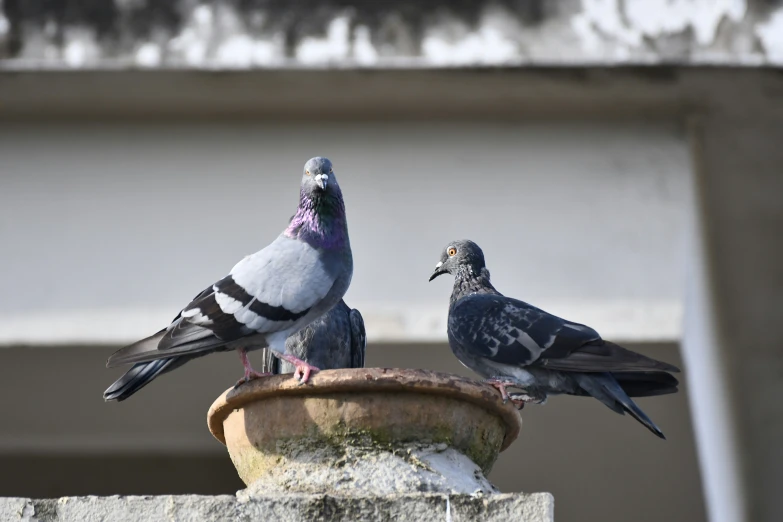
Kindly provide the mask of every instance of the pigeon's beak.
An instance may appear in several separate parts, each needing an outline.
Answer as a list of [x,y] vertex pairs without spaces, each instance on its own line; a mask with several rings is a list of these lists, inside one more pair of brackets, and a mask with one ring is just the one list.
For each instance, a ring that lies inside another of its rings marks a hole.
[[447,273],[447,270],[442,269],[443,263],[444,262],[440,262],[436,265],[435,269],[429,278],[430,282],[440,275]]
[[317,174],[314,179],[317,185],[323,190],[325,190],[327,186],[328,182],[328,174]]

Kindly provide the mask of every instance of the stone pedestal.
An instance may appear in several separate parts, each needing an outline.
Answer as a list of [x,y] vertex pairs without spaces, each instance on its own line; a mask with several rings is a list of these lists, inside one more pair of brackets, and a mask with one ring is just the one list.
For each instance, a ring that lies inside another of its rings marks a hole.
[[503,404],[498,393],[492,388],[461,377],[422,370],[366,368],[324,371],[314,375],[308,385],[299,385],[289,374],[259,379],[224,393],[212,406],[208,415],[209,428],[215,437],[226,445],[239,475],[249,487],[239,497],[280,493],[345,495],[383,495],[419,492],[458,494],[489,494],[498,492],[485,477],[501,451],[507,448],[520,432],[521,420],[518,411],[510,404]]

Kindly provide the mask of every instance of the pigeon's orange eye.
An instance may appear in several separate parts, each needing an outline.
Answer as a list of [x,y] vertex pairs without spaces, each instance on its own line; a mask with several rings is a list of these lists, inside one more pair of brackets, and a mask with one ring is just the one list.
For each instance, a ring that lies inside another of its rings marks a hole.
[[306,170],[306,175],[309,176],[310,176],[310,171],[308,170]]
[[332,173],[333,172],[333,168],[330,168],[330,171],[328,172]]
[[456,253],[456,249],[452,247],[447,250],[447,254],[450,256],[454,256]]

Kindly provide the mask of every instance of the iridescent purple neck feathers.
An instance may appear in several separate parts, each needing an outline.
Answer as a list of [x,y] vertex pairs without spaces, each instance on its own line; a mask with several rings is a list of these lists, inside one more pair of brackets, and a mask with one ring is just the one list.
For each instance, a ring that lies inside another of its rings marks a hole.
[[284,233],[288,237],[304,241],[316,248],[329,249],[336,249],[345,247],[348,242],[347,225],[344,202],[339,188],[336,184],[331,186],[324,192],[309,192],[300,189],[300,201],[296,213]]

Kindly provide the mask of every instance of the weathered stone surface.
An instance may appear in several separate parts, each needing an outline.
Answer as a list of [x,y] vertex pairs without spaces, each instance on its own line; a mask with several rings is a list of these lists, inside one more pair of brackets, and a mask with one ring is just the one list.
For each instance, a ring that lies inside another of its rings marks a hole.
[[28,0],[0,2],[0,68],[16,69],[147,68],[246,69],[292,67],[444,67],[484,65],[676,63],[693,64],[783,64],[783,10],[779,2],[667,0],[617,1],[573,0],[492,0],[457,2],[447,0],[362,2],[341,0],[303,0],[295,2],[218,0],[209,2],[186,0],[148,2],[133,0],[84,0],[80,2]]
[[485,477],[479,467],[462,453],[442,443],[432,445],[412,444],[396,446],[393,451],[380,450],[371,445],[337,447],[333,446],[309,447],[303,451],[286,452],[285,456],[279,457],[280,463],[261,475],[245,490],[239,492],[239,497],[244,498],[271,493],[322,493],[351,495],[358,491],[365,495],[383,495],[413,492],[425,492],[455,494],[495,493],[499,492]]
[[229,496],[159,496],[65,497],[57,499],[0,498],[0,520],[5,522],[115,522],[196,521],[203,522],[269,520],[283,522],[306,521],[414,521],[421,522],[436,521],[467,522],[471,521],[498,522],[553,522],[554,497],[547,493],[529,494],[502,494],[486,496],[419,494],[381,496],[343,497],[320,495],[301,495],[261,496],[242,500]]

